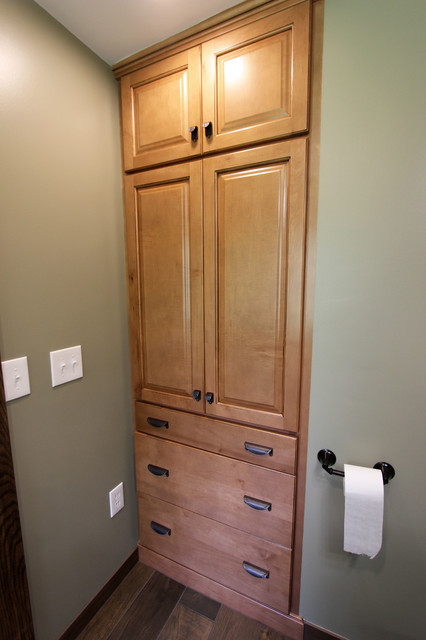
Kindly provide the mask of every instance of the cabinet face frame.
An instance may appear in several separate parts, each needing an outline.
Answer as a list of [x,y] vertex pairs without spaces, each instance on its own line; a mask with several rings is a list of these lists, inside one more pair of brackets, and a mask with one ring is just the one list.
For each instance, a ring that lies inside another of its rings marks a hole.
[[[226,154],[204,160],[204,251],[205,353],[206,391],[214,393],[214,403],[206,405],[206,415],[248,423],[285,431],[298,432],[299,397],[302,343],[303,294],[305,241],[307,140],[300,138],[263,147]],[[284,220],[282,265],[279,265],[283,277],[277,295],[282,308],[283,327],[278,327],[279,331],[284,330],[284,336],[277,338],[284,353],[275,352],[273,366],[283,369],[274,374],[275,391],[281,408],[273,410],[244,401],[239,403],[237,398],[225,399],[221,391],[225,388],[221,379],[224,374],[220,364],[222,345],[220,339],[227,339],[226,330],[221,327],[222,310],[218,308],[225,292],[219,290],[223,266],[217,248],[220,243],[220,230],[218,226],[221,213],[218,209],[218,186],[221,175],[243,175],[246,170],[268,168],[285,166],[287,170],[287,180],[286,193],[281,193]],[[277,388],[277,379],[281,379],[281,388]]]
[[[186,410],[203,412],[204,401],[195,402],[192,396],[193,389],[203,389],[204,368],[203,355],[203,322],[201,162],[195,161],[187,164],[153,170],[125,177],[130,336],[132,347],[133,394],[136,399]],[[171,349],[169,345],[178,343],[176,349]]]
[[[213,126],[213,136],[203,139],[203,152],[244,145],[297,133],[306,132],[308,128],[309,80],[310,6],[306,2],[285,9],[203,43],[202,50],[203,121],[211,121]],[[245,85],[238,90],[234,85],[246,75]],[[251,86],[255,88],[254,92],[250,92]]]

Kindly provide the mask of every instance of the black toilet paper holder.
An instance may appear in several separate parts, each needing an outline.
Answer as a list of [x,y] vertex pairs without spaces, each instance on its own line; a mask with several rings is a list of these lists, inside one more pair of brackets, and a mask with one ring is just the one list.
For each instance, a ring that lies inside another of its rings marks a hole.
[[[317,457],[323,468],[328,474],[344,477],[344,471],[331,468],[336,462],[336,457],[333,451],[327,449],[323,449],[318,452]],[[389,480],[395,477],[395,471],[392,465],[386,462],[378,462],[374,465],[374,469],[379,469],[382,473],[384,484],[388,484]]]

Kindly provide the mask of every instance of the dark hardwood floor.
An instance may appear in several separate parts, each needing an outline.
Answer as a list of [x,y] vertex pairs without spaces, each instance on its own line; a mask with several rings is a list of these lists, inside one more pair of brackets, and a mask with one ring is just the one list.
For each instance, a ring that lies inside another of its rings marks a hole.
[[186,587],[138,562],[99,611],[76,640],[288,640],[286,637]]

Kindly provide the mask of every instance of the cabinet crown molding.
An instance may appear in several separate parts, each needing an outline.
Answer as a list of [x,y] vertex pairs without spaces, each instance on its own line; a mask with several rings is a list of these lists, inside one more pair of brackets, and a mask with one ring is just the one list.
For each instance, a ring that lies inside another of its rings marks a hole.
[[144,66],[165,58],[178,52],[206,41],[220,32],[222,33],[237,27],[241,24],[266,16],[280,10],[305,2],[311,2],[312,0],[246,0],[202,21],[168,38],[138,52],[118,62],[111,67],[114,74],[117,79]]

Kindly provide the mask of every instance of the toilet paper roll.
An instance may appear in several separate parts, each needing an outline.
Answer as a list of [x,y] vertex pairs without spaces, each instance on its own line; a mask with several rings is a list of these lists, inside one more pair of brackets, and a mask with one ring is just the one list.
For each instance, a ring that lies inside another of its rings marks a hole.
[[380,550],[382,543],[384,488],[382,474],[380,470],[345,464],[344,469],[345,476],[344,481],[345,508],[344,531],[344,550],[355,554],[364,555],[374,558]]

